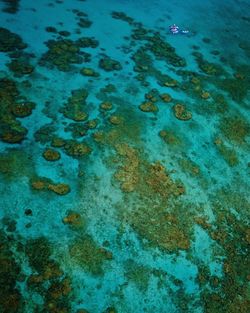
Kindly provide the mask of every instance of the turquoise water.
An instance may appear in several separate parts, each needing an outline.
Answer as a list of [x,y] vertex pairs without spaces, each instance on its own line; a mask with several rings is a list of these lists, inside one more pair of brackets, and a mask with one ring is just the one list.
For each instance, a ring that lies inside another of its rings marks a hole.
[[[192,313],[249,312],[249,254],[250,232],[249,227],[250,117],[250,62],[250,6],[249,1],[165,1],[161,0],[147,1],[118,0],[100,1],[41,1],[20,0],[16,1],[0,1],[0,189],[1,193],[0,228],[0,312],[48,313],[112,313],[177,313],[188,312]],[[169,33],[168,27],[174,23],[190,33],[174,35]]]

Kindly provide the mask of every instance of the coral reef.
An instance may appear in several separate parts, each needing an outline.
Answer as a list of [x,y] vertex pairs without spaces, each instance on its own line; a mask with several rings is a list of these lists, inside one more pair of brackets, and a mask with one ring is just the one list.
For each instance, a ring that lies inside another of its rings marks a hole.
[[90,129],[95,129],[97,126],[99,122],[99,120],[98,119],[94,119],[92,120],[88,120],[85,125],[86,125],[86,128],[92,130]]
[[27,129],[21,126],[20,123],[16,122],[12,127],[13,128],[2,128],[1,140],[7,143],[15,144],[17,143],[21,143],[25,138],[27,134]]
[[67,184],[61,183],[57,184],[48,184],[47,189],[50,190],[59,195],[65,195],[69,193],[70,192],[70,188]]
[[26,101],[26,97],[23,97],[24,101],[20,103],[19,96],[19,91],[17,88],[15,81],[11,80],[7,78],[2,78],[0,81],[0,137],[2,141],[9,143],[21,143],[25,138],[28,132],[26,128],[22,126],[20,121],[16,120],[16,117],[24,117],[30,115],[36,104]]
[[52,251],[52,247],[49,241],[43,237],[39,237],[39,238],[28,240],[25,246],[25,252],[28,257],[29,264],[33,272],[29,277],[27,283],[29,290],[33,290],[41,296],[44,302],[39,304],[41,311],[52,313],[62,312],[65,313],[71,311],[71,304],[72,298],[71,291],[72,291],[70,279],[66,276],[65,276],[58,263],[51,258]]
[[220,76],[224,74],[225,74],[225,70],[219,64],[211,63],[205,60],[204,60],[202,56],[198,55],[198,57],[196,57],[196,62],[197,60],[198,65],[202,72],[208,75],[215,76]]
[[166,61],[167,63],[172,65],[176,67],[182,67],[186,66],[186,61],[181,57],[177,55],[174,48],[169,44],[164,41],[160,36],[156,35],[155,35],[151,37],[150,36],[148,47],[150,51],[154,54],[157,59],[160,59]]
[[102,313],[117,313],[117,310],[113,307],[109,307]]
[[120,183],[121,181],[121,189],[125,192],[129,192],[134,191],[139,181],[139,165],[138,154],[136,150],[129,146],[125,144],[120,144],[115,147],[117,152],[119,156],[125,158],[125,162],[123,166],[119,168],[117,172],[115,173],[115,177]]
[[24,102],[20,103],[15,103],[11,108],[11,113],[15,116],[21,118],[19,117],[24,117],[28,116],[32,114],[32,110],[35,108],[36,104],[33,102]]
[[205,100],[209,99],[211,97],[209,92],[204,90],[202,90],[201,94],[201,98]]
[[42,191],[52,191],[57,194],[60,195],[65,195],[69,193],[71,191],[69,185],[68,185],[64,183],[55,183],[51,180],[47,178],[43,177],[35,177],[30,180],[30,183],[33,190]]
[[25,49],[27,46],[22,40],[22,38],[18,35],[12,32],[5,28],[1,27],[0,28],[0,51],[3,52],[9,52],[21,50]]
[[20,177],[25,177],[31,175],[33,175],[34,171],[34,164],[32,159],[30,155],[26,152],[22,150],[16,149],[10,149],[4,153],[0,153],[0,172],[6,180],[17,180],[19,176]]
[[185,193],[185,189],[183,185],[178,183],[177,184],[173,182],[169,175],[166,171],[164,166],[159,162],[157,162],[148,166],[147,167],[147,173],[145,177],[145,182],[146,180],[147,187],[149,187],[150,193],[156,193],[162,197],[168,199],[171,195],[178,196],[182,194]]
[[126,13],[122,12],[112,11],[111,15],[112,17],[112,18],[121,20],[126,22],[130,24],[132,24],[134,21],[134,19],[126,15]]
[[235,150],[230,148],[226,146],[220,138],[216,138],[214,141],[214,143],[216,146],[219,152],[225,160],[229,165],[230,167],[235,166],[239,164],[239,160],[237,156],[237,154]]
[[143,102],[143,103],[139,105],[139,109],[144,112],[156,112],[158,111],[158,107],[152,102],[150,101],[147,101]]
[[[87,313],[93,311],[108,313],[128,311],[166,311],[216,313],[249,313],[249,253],[250,235],[248,219],[250,207],[248,196],[247,173],[250,168],[248,157],[250,126],[248,117],[240,114],[248,110],[249,67],[234,65],[210,45],[208,52],[211,59],[220,60],[234,71],[231,76],[220,64],[207,62],[196,45],[192,47],[200,71],[192,71],[186,62],[160,34],[166,28],[160,27],[168,16],[157,20],[155,29],[149,29],[122,12],[112,12],[112,17],[128,23],[124,30],[130,34],[124,37],[124,45],[115,47],[129,59],[112,60],[104,41],[94,55],[95,63],[99,61],[99,72],[89,63],[91,55],[84,51],[92,51],[100,44],[94,37],[80,37],[91,30],[79,29],[92,26],[87,13],[68,7],[67,15],[75,14],[75,23],[80,27],[69,32],[61,29],[67,25],[60,21],[54,26],[47,26],[45,36],[55,39],[47,42],[48,51],[40,58],[40,65],[47,65],[54,74],[35,71],[28,54],[21,51],[27,47],[19,36],[0,26],[0,49],[10,61],[6,64],[16,80],[0,77],[0,138],[5,152],[0,154],[0,173],[3,185],[9,193],[4,194],[1,214],[9,213],[0,220],[0,312],[7,313],[33,312],[38,313]],[[45,104],[39,124],[35,124],[40,113],[40,105],[33,123],[29,117],[36,105],[25,98],[29,94]],[[58,111],[52,83],[65,87],[59,99],[66,99]],[[48,177],[66,177],[62,182],[39,176],[54,164],[46,162],[59,160],[62,154],[63,159],[55,165]],[[45,4],[46,9],[62,7],[63,0],[56,0]],[[19,197],[14,193],[27,187],[28,180],[30,189]],[[14,149],[5,143],[20,143],[27,137],[27,141]],[[37,130],[33,138],[22,125]],[[52,207],[51,222],[43,227],[44,219],[48,222]],[[15,5],[18,1],[5,0],[6,3]],[[174,114],[159,116],[159,111]],[[114,72],[122,69],[123,63],[128,71]],[[202,38],[203,43],[210,43],[210,39]],[[39,236],[44,233],[51,241]],[[70,91],[73,85],[80,89]],[[41,127],[50,118],[52,122]],[[153,293],[159,298],[151,299]],[[63,164],[64,159],[72,164]]]
[[66,117],[73,120],[78,122],[86,120],[88,118],[88,114],[84,111],[86,103],[86,100],[88,96],[88,91],[85,89],[76,89],[71,92],[71,96],[68,99],[67,103],[65,103],[64,107],[60,110],[64,115]]
[[52,137],[51,144],[52,147],[56,147],[59,148],[64,146],[65,144],[65,140],[59,137]]
[[83,142],[79,142],[72,140],[68,140],[65,142],[64,149],[67,155],[77,158],[90,154],[92,150],[87,144]]
[[119,61],[114,60],[107,56],[105,57],[101,59],[100,59],[99,63],[99,67],[104,70],[110,72],[108,71],[121,70],[122,68],[122,67]]
[[168,94],[166,93],[164,93],[160,95],[160,97],[162,100],[163,101],[167,103],[172,101],[172,97]]
[[84,62],[89,61],[90,55],[87,53],[80,53],[80,48],[77,43],[69,39],[62,39],[64,40],[58,39],[60,40],[49,40],[46,44],[49,50],[43,55],[40,61],[41,66],[47,64],[51,66],[57,67],[60,71],[64,71],[66,72],[71,70],[73,64],[80,64]]
[[117,115],[111,115],[109,118],[110,123],[114,125],[119,125],[123,122],[123,118],[121,116]]
[[187,229],[183,225],[181,220],[177,218],[174,214],[170,214],[159,207],[155,207],[150,209],[151,208],[147,206],[134,212],[130,218],[131,225],[139,235],[143,238],[147,239],[149,244],[153,246],[158,247],[162,249],[171,253],[175,252],[180,249],[185,250],[189,249],[190,245],[189,237],[187,233]]
[[99,73],[90,68],[85,67],[81,69],[80,72],[83,76],[95,77],[99,77],[100,75]]
[[73,138],[80,138],[86,135],[88,130],[88,127],[86,125],[78,123],[71,123],[66,127],[64,129],[66,132],[69,131],[71,132]]
[[244,77],[239,76],[235,78],[227,78],[220,81],[219,82],[218,84],[221,89],[226,91],[231,97],[234,101],[241,103],[246,97],[249,89],[249,85],[250,81]]
[[73,211],[69,211],[65,217],[63,219],[63,223],[68,225],[73,229],[83,229],[85,225],[85,221],[82,216],[78,213]]
[[230,312],[234,313],[239,312],[245,313],[248,312],[249,301],[247,296],[248,284],[249,279],[248,274],[249,262],[247,256],[248,251],[247,247],[249,244],[247,237],[248,227],[246,221],[235,216],[228,208],[234,206],[235,209],[240,206],[238,213],[249,209],[249,201],[242,201],[238,202],[238,196],[233,202],[232,199],[236,197],[234,192],[224,189],[221,194],[212,195],[213,199],[217,199],[213,203],[214,208],[213,213],[216,219],[211,227],[206,228],[206,230],[214,241],[222,247],[225,255],[223,258],[223,275],[219,277],[212,277],[209,272],[204,279],[199,279],[199,283],[202,290],[201,295],[201,299],[204,304],[204,313],[223,312]]
[[177,145],[181,145],[182,143],[182,142],[181,138],[178,137],[174,131],[170,130],[162,130],[159,132],[159,136],[164,140],[164,142],[170,145],[174,145],[173,146]]
[[190,120],[192,117],[192,113],[186,109],[185,105],[178,103],[179,104],[175,104],[173,107],[174,114],[177,119],[184,121]]
[[48,161],[56,161],[60,159],[61,157],[60,153],[57,151],[53,149],[49,148],[47,148],[43,153],[43,157]]
[[82,17],[78,20],[80,21],[77,23],[79,27],[84,28],[89,28],[92,24],[92,22],[86,17]]
[[148,287],[151,273],[151,269],[150,268],[143,265],[137,263],[131,259],[132,260],[128,260],[125,265],[126,274],[125,274],[128,280],[134,283],[139,290],[143,292],[146,292]]
[[53,124],[46,124],[37,130],[34,135],[36,141],[37,141],[43,144],[50,142],[54,137],[55,127],[54,128]]
[[11,249],[12,245],[12,242],[4,232],[1,228],[0,233],[1,248],[0,251],[0,281],[1,285],[0,302],[0,311],[6,313],[13,313],[22,312],[23,308],[23,301],[21,293],[16,284],[21,270],[15,259],[15,255],[13,253]]
[[243,144],[246,140],[246,139],[250,134],[250,125],[246,119],[242,116],[238,115],[239,116],[228,116],[221,118],[219,125],[219,128],[224,137],[230,141],[234,143]]
[[22,60],[16,59],[18,60],[13,60],[9,63],[7,65],[10,71],[11,71],[17,76],[27,75],[32,73],[34,71],[34,67],[30,64],[29,64],[27,60]]
[[194,161],[189,158],[182,158],[178,160],[178,164],[179,164],[183,171],[184,172],[190,174],[192,176],[198,176],[200,173],[200,169],[198,165]]
[[135,192],[137,196],[133,200],[133,212],[129,211],[128,215],[125,213],[125,218],[131,226],[142,238],[147,239],[150,245],[156,246],[168,251],[173,252],[179,249],[188,249],[190,245],[189,239],[187,235],[187,229],[182,224],[182,218],[179,218],[175,215],[172,216],[165,208],[167,203],[185,193],[185,189],[182,183],[177,181],[173,181],[162,164],[158,162],[150,164],[139,155],[137,150],[126,144],[119,144],[115,145],[118,156],[123,164],[118,166],[118,168],[113,177],[120,182],[122,191],[126,193],[131,192]]
[[133,59],[136,65],[134,67],[134,71],[137,72],[147,72],[151,69],[153,64],[153,60],[151,56],[147,53],[147,50],[142,47],[141,47],[132,55],[132,59]]
[[112,110],[113,106],[111,102],[107,101],[103,102],[100,104],[100,109],[106,111]]
[[101,92],[104,93],[112,93],[117,91],[116,87],[114,86],[116,85],[111,84],[107,84],[105,87],[100,89]]
[[96,48],[99,44],[98,40],[97,40],[92,37],[82,37],[78,39],[77,40],[76,42],[77,46],[78,46],[82,48]]
[[19,8],[19,4],[20,0],[5,0],[1,1],[7,6],[3,8],[2,11],[10,14],[14,14],[18,12]]
[[107,260],[112,260],[112,253],[102,247],[99,247],[95,241],[90,236],[86,235],[83,237],[78,239],[72,243],[69,247],[69,251],[71,258],[71,260],[75,262],[85,270],[95,275],[103,275],[103,266]]

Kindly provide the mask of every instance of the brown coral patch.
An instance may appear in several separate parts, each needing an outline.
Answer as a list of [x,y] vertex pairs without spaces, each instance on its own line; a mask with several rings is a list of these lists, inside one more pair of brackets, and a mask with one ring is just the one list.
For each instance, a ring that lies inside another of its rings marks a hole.
[[160,95],[160,97],[162,100],[163,101],[167,103],[172,101],[172,97],[168,94],[166,93],[164,93]]
[[51,143],[51,144],[53,147],[57,147],[59,148],[64,146],[65,144],[65,140],[61,138],[57,137],[53,137]]
[[70,192],[70,188],[67,184],[61,183],[57,184],[49,184],[47,188],[55,193],[59,195],[65,195],[69,193]]
[[103,275],[103,266],[106,261],[112,259],[112,253],[102,247],[98,246],[96,242],[90,236],[86,236],[78,239],[71,244],[69,248],[69,252],[71,257],[71,260],[75,262],[85,270],[95,275]]
[[64,183],[55,183],[51,180],[47,178],[43,177],[36,177],[32,179],[31,180],[31,185],[32,189],[40,191],[45,191],[47,190],[52,191],[57,194],[60,195],[65,195],[69,193],[71,191],[69,185],[68,185]]
[[125,162],[124,162],[123,166],[119,167],[116,173],[115,172],[115,177],[121,184],[121,189],[125,192],[129,192],[134,191],[139,181],[139,161],[137,151],[126,144],[118,144],[120,145],[116,145],[116,150],[118,154],[119,155],[125,158]]
[[174,105],[173,108],[174,114],[177,119],[185,121],[190,120],[192,117],[192,113],[186,110],[186,109],[185,105],[181,104],[177,103],[179,104]]
[[43,157],[48,161],[55,161],[60,159],[61,157],[60,153],[57,151],[53,149],[47,148],[49,149],[46,149],[43,153]]
[[73,157],[81,157],[90,154],[92,150],[86,143],[82,142],[78,142],[73,140],[68,140],[70,141],[66,141],[66,143],[64,147],[66,154]]
[[168,196],[173,195],[177,196],[182,194],[185,193],[184,185],[180,184],[175,184],[166,171],[165,167],[159,162],[155,163],[150,165],[147,172],[146,177],[146,182],[152,191],[159,194],[163,197],[170,197]]
[[81,69],[80,72],[83,76],[95,77],[99,77],[100,75],[99,73],[90,68],[87,68],[85,67]]
[[13,115],[17,117],[25,117],[31,115],[33,108],[34,110],[35,104],[31,102],[25,102],[23,103],[17,103],[12,106],[11,110]]
[[113,106],[111,102],[107,101],[103,102],[100,104],[100,109],[102,110],[109,111],[107,110],[112,110]]
[[114,125],[120,125],[123,121],[122,117],[118,115],[111,115],[109,118],[110,123]]
[[63,219],[63,223],[68,225],[75,229],[79,229],[84,227],[85,223],[84,219],[82,217],[79,213],[72,211],[70,211]]
[[156,112],[158,111],[158,107],[152,102],[150,101],[146,101],[139,105],[139,109],[144,112]]
[[38,190],[46,190],[47,188],[47,183],[45,181],[41,180],[36,180],[31,183],[33,184],[31,184],[33,189]]
[[129,217],[131,225],[140,236],[148,240],[148,244],[159,247],[170,252],[174,252],[180,249],[185,250],[189,249],[190,245],[190,241],[187,235],[187,232],[178,218],[173,215],[166,212],[161,208],[156,206],[153,210],[151,207],[142,208],[134,212],[130,218]]
[[20,143],[25,139],[27,133],[27,129],[23,127],[19,127],[19,129],[18,130],[9,128],[9,129],[2,132],[1,137],[2,141],[13,144]]
[[201,98],[205,100],[209,99],[211,97],[209,92],[204,90],[202,90],[201,94]]

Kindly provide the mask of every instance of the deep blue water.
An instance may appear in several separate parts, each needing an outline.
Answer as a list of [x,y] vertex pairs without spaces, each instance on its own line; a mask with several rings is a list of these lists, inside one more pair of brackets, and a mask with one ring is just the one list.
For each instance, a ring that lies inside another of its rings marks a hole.
[[[250,5],[249,1],[153,1],[92,0],[52,1],[0,1],[0,215],[0,286],[0,312],[48,313],[105,313],[153,313],[220,313],[249,312],[249,250],[250,237],[249,224],[250,114],[250,62]],[[169,26],[175,23],[189,34],[172,35],[169,31]]]

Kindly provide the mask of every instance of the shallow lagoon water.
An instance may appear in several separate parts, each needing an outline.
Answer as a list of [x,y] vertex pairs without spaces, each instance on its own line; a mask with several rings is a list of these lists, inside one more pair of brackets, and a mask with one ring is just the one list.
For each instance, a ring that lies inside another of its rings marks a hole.
[[[250,22],[248,1],[189,1],[116,1],[21,1],[0,1],[1,17],[0,40],[0,161],[1,219],[0,282],[2,292],[0,296],[0,312],[108,313],[174,312],[214,313],[221,312],[247,312],[249,305],[249,179],[250,159],[249,80]],[[188,35],[170,35],[167,27],[174,23],[190,31]]]

